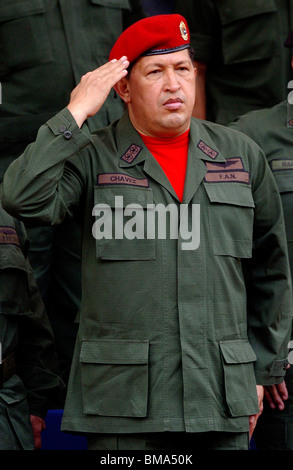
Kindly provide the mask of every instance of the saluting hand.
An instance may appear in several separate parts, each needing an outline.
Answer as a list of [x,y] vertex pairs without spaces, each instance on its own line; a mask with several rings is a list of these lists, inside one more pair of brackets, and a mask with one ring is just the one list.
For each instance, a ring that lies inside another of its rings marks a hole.
[[114,85],[122,78],[127,75],[127,68],[130,64],[125,55],[118,60],[114,59],[91,72],[89,72],[82,77],[80,82],[72,92],[71,94],[70,101],[67,107],[75,119],[80,128],[87,118],[96,114],[102,106],[111,90]]

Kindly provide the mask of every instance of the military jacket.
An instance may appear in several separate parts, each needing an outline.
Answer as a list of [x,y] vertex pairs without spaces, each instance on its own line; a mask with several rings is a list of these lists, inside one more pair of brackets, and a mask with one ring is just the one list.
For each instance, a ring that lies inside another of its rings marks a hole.
[[[22,219],[51,224],[59,224],[68,213],[80,217],[83,223],[82,261],[83,291],[79,327],[62,426],[64,430],[83,432],[248,431],[248,416],[258,412],[256,384],[274,384],[283,380],[289,334],[292,319],[291,284],[280,196],[265,157],[257,145],[244,135],[216,124],[192,119],[184,196],[181,204],[158,163],[145,146],[126,115],[110,126],[91,135],[86,127],[79,129],[68,110],[64,109],[40,129],[36,142],[28,147],[22,156],[11,164],[4,178],[2,196],[5,209]],[[152,209],[158,214],[154,233],[146,221]],[[170,230],[158,229],[163,217],[170,223]]]
[[[25,449],[34,449],[34,444],[32,430],[29,418],[29,414],[45,417],[51,399],[62,390],[62,382],[58,375],[56,354],[52,331],[38,290],[33,277],[32,270],[27,260],[27,243],[26,234],[22,224],[4,211],[0,202],[0,330],[1,362],[14,352],[16,365],[14,373],[0,385],[0,409],[1,431],[6,426],[6,436],[0,436],[1,444],[11,432],[16,434],[21,446]],[[7,411],[2,414],[4,407]]]
[[[261,147],[264,152],[278,187],[281,197],[285,221],[287,242],[291,272],[291,276],[293,272],[293,222],[292,218],[293,198],[293,158],[292,154],[293,134],[293,106],[286,100],[273,107],[248,113],[238,118],[229,126],[239,130],[253,139]],[[280,411],[276,409],[272,410],[268,407],[265,407],[257,428],[255,439],[258,448],[263,449],[288,449],[292,448],[291,432],[293,387],[293,371],[292,367],[293,357],[292,349],[293,345],[291,332],[291,341],[288,345],[289,354],[288,359],[291,365],[289,370],[287,370],[285,380],[289,395],[289,399],[285,402],[285,409]]]
[[[107,62],[111,48],[123,29],[143,16],[140,0],[0,0],[0,81],[2,85],[2,99],[0,109],[0,180],[2,181],[4,172],[11,161],[22,153],[26,146],[35,139],[39,127],[68,103],[72,89],[79,83],[81,76]],[[89,125],[93,129],[105,126],[122,115],[123,106],[120,100],[111,92],[99,114],[89,119]]]
[[195,52],[195,59],[207,65],[206,81],[207,119],[222,124],[228,124],[236,117],[252,110],[273,106],[286,98],[288,82],[291,78],[291,50],[284,47],[284,42],[293,28],[293,0],[188,0],[182,1],[178,0],[175,4],[175,11],[184,15],[189,24],[191,36],[191,42]]

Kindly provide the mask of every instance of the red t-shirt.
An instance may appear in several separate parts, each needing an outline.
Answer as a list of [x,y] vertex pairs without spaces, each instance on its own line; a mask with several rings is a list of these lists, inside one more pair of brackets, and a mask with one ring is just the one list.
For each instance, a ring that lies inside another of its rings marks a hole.
[[163,139],[151,137],[140,134],[143,141],[146,146],[155,158],[162,168],[174,189],[180,201],[182,201],[183,197],[185,179],[187,162],[189,137],[189,130],[180,135],[170,139]]

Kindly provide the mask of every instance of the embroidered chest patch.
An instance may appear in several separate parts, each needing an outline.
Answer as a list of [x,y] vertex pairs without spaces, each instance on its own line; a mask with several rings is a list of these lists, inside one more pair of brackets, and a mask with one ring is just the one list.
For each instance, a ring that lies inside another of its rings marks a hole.
[[201,140],[200,140],[197,145],[198,148],[205,154],[210,157],[214,159],[217,157],[218,153],[218,152],[210,147],[205,143]]
[[122,160],[130,164],[131,163],[132,163],[141,151],[142,149],[143,148],[135,144],[131,144],[131,145],[121,157]]
[[4,226],[0,227],[0,244],[11,244],[15,245],[20,246],[16,230],[14,228],[6,226],[2,227]]
[[272,160],[270,163],[271,167],[273,171],[284,170],[292,170],[293,168],[293,160],[287,159],[284,159],[280,160]]
[[126,174],[118,173],[103,173],[105,174],[101,174],[97,175],[97,184],[100,185],[126,185],[142,187],[149,187],[149,183],[147,178],[135,178]]
[[205,181],[209,183],[216,182],[238,182],[242,183],[249,184],[250,180],[249,176],[249,172],[245,171],[243,165],[241,157],[236,157],[227,160],[227,161],[222,163],[218,162],[206,162],[207,172],[205,176]]

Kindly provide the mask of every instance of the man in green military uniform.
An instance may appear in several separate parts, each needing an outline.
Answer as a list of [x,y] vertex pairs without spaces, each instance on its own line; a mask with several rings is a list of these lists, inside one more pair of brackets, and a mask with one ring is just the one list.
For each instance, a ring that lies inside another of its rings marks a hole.
[[291,76],[290,61],[290,54],[283,46],[283,38],[287,36],[293,27],[293,0],[193,0],[177,0],[174,6],[174,11],[186,17],[191,31],[191,42],[194,50],[198,73],[197,95],[194,116],[222,124],[228,124],[236,117],[252,110],[273,106],[286,98],[287,86]]
[[[244,133],[253,139],[262,149],[266,156],[278,187],[281,197],[284,214],[291,273],[293,273],[293,223],[292,219],[293,197],[293,159],[292,155],[293,133],[293,107],[288,98],[272,108],[267,108],[249,113],[236,119],[229,126]],[[266,400],[263,413],[259,421],[254,434],[254,439],[259,450],[293,450],[293,370],[291,365],[284,382],[278,386],[265,389]],[[293,33],[291,33],[284,44],[288,47],[293,49]],[[293,69],[293,58],[291,64]]]
[[57,360],[53,335],[32,271],[27,259],[27,238],[23,224],[5,212],[0,204],[0,377],[0,450],[13,450],[22,449],[29,450],[41,447],[41,432],[44,427],[44,421],[51,398],[60,394],[62,382],[58,376]]
[[[62,425],[63,430],[88,434],[89,448],[124,449],[172,449],[176,448],[225,449],[246,449],[258,413],[264,385],[282,383],[287,365],[287,347],[292,319],[291,283],[280,197],[265,157],[258,146],[242,134],[213,123],[195,120],[192,116],[195,94],[195,72],[189,52],[190,36],[186,20],[180,15],[159,15],[139,21],[125,31],[115,43],[107,63],[85,76],[73,91],[68,106],[42,126],[35,142],[7,169],[2,188],[4,208],[22,219],[57,224],[78,207],[83,216],[83,292],[79,327]],[[128,108],[124,116],[107,128],[90,133],[85,123],[88,116],[97,113],[113,86]]]
[[[80,80],[81,76],[103,64],[107,59],[112,46],[125,27],[143,16],[140,0],[1,0],[0,5],[0,81],[2,85],[2,102],[0,106],[0,182],[10,163],[22,153],[28,144],[34,141],[39,127],[60,110],[67,105],[70,91]],[[80,305],[81,291],[80,247],[81,239],[79,224],[77,219],[67,220],[60,226],[52,228],[26,226],[30,241],[29,258],[54,331],[63,379],[67,382],[77,330],[75,320]],[[122,102],[111,92],[99,114],[88,119],[88,125],[92,130],[106,126],[113,120],[121,117],[123,110]],[[54,405],[62,407],[63,401]]]

